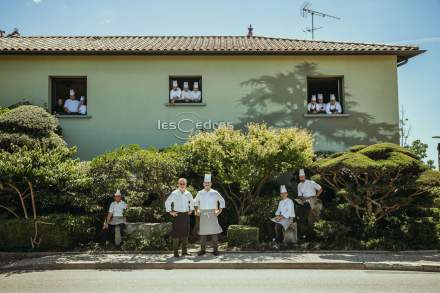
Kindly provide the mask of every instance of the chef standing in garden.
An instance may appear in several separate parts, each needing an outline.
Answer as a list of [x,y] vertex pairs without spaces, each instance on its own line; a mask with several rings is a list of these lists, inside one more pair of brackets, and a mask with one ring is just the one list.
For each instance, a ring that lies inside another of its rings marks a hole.
[[200,217],[200,225],[199,232],[201,245],[201,249],[197,255],[204,255],[206,252],[206,247],[207,237],[210,236],[213,243],[213,254],[217,256],[219,254],[218,249],[218,235],[223,231],[218,222],[218,218],[225,206],[225,201],[218,191],[212,189],[211,174],[206,174],[204,178],[204,189],[199,191],[194,199],[194,203],[196,210],[196,215]]
[[192,195],[187,189],[187,180],[184,178],[180,178],[178,181],[178,188],[171,193],[165,202],[166,212],[170,214],[173,218],[172,227],[172,233],[173,245],[174,257],[179,257],[178,250],[181,243],[182,246],[182,255],[188,255],[187,250],[188,238],[190,227],[190,215],[194,209],[194,204]]

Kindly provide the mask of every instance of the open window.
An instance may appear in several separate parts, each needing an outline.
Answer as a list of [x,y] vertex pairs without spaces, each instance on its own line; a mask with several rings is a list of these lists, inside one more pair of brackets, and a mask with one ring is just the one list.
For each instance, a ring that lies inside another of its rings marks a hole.
[[[342,76],[338,77],[307,77],[307,110],[308,114],[343,114],[343,77]],[[316,102],[314,101],[316,98]]]
[[188,103],[203,103],[202,92],[202,76],[169,76],[169,104]]
[[58,115],[87,115],[87,77],[51,77],[51,113]]

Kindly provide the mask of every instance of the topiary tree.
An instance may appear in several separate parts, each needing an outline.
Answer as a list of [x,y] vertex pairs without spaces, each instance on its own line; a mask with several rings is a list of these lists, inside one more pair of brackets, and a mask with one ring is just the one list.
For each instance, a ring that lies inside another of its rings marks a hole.
[[429,197],[429,192],[435,187],[440,186],[440,173],[429,169],[417,156],[407,149],[391,143],[382,143],[369,146],[355,146],[345,152],[338,153],[327,158],[316,161],[312,166],[313,171],[319,175],[314,178],[329,188],[335,191],[337,197],[343,198],[355,211],[357,216],[367,222],[373,224],[391,213],[408,206],[424,197]]
[[220,187],[220,191],[224,194],[235,211],[237,222],[241,222],[241,216],[247,216],[252,202],[259,196],[264,185],[282,174],[309,165],[313,156],[313,139],[307,131],[295,128],[273,129],[264,124],[248,124],[245,131],[235,130],[228,127],[221,127],[212,132],[204,132],[192,136],[187,143],[192,169],[201,176],[205,173],[213,173],[214,183]]
[[57,118],[52,115],[42,108],[37,106],[29,105],[23,105],[4,112],[0,117],[0,149],[12,151],[12,145],[21,146],[25,146],[29,149],[36,146],[40,146],[52,149],[66,145],[63,139],[57,134],[59,127]]
[[91,161],[89,173],[93,181],[92,186],[92,192],[99,205],[105,205],[113,195],[116,189],[120,189],[127,195],[130,206],[144,206],[152,194],[158,195],[160,199],[164,199],[176,186],[176,181],[178,177],[184,170],[185,161],[178,157],[177,153],[173,152],[160,152],[155,149],[143,149],[137,145],[132,145],[128,146],[124,146],[95,158]]

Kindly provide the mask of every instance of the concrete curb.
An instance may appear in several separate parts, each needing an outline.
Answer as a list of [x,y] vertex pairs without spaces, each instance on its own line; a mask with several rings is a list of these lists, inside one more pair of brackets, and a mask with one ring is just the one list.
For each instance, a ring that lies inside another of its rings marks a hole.
[[57,270],[138,270],[161,269],[169,270],[176,269],[303,269],[326,270],[376,270],[399,271],[436,272],[440,272],[440,265],[413,265],[393,263],[370,263],[354,262],[350,263],[342,262],[333,262],[329,263],[324,262],[280,263],[186,263],[171,262],[155,263],[89,263],[63,263],[41,264],[32,264],[13,267],[7,266],[0,267],[0,273],[34,271]]

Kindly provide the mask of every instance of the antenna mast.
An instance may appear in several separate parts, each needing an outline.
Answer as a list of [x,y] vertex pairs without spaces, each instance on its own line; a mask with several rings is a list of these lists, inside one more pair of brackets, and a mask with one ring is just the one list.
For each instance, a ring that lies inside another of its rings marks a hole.
[[309,14],[311,15],[311,28],[306,28],[304,31],[312,34],[312,40],[314,40],[314,32],[319,29],[324,28],[322,27],[315,27],[314,24],[314,16],[327,17],[340,20],[340,18],[335,16],[334,16],[321,12],[310,9],[310,8],[312,4],[309,2],[304,2],[302,6],[301,7],[300,12],[302,17],[307,18],[308,13]]

